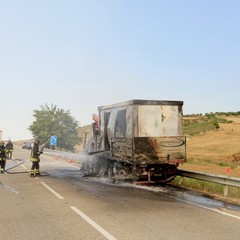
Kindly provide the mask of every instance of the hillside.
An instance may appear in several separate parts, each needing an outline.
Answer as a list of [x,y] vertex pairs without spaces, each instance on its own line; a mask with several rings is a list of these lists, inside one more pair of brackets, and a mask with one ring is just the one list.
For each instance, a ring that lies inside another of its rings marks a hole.
[[78,134],[81,140],[81,144],[75,146],[75,151],[76,153],[80,153],[83,149],[84,140],[85,138],[85,134],[86,132],[91,130],[92,125],[85,125],[87,126],[79,127],[78,132]]
[[[234,161],[234,154],[240,153],[240,116],[222,116],[219,119],[218,116],[214,116],[213,121],[209,121],[209,124],[205,124],[202,131],[198,131],[198,133],[191,135],[191,131],[189,132],[186,130],[190,130],[185,128],[185,132],[187,136],[187,154],[188,162],[179,167],[182,169],[205,172],[220,174],[226,175],[226,167],[230,167],[230,176],[240,177],[240,162]],[[194,117],[185,117],[184,121],[186,125],[185,126],[189,124],[189,121],[194,121],[195,126],[195,130],[200,128],[202,122],[206,122],[206,117],[200,116]],[[211,128],[211,125],[216,126]],[[206,128],[210,128],[209,129],[205,131]]]

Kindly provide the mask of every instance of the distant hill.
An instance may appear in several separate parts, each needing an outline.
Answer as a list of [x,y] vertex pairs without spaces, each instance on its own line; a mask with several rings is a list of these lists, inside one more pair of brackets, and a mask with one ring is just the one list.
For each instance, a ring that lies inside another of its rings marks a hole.
[[85,125],[87,126],[79,127],[78,130],[78,134],[80,138],[80,144],[76,146],[75,147],[75,152],[77,153],[82,151],[83,150],[83,146],[85,135],[86,132],[91,130],[92,126],[93,125]]
[[183,117],[184,129],[184,134],[187,135],[192,136],[196,135],[210,131],[215,130],[220,128],[220,126],[219,124],[231,123],[233,121],[226,118],[229,117],[225,115],[221,115],[210,113],[212,114],[200,115],[188,115]]
[[200,171],[213,173],[220,174],[226,174],[226,166],[232,168],[231,175],[236,177],[240,177],[240,170],[239,165],[233,155],[237,156],[236,154],[240,153],[240,115],[228,115],[208,114],[210,115],[198,116],[184,116],[184,133],[187,137],[187,155],[188,161],[180,168],[196,171]]

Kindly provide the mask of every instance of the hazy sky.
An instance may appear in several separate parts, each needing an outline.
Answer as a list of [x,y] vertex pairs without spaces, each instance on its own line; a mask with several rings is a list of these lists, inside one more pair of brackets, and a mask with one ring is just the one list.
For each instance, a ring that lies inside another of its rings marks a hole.
[[223,111],[240,111],[240,0],[182,0],[40,0],[0,0],[0,89],[1,95],[0,128],[3,132],[3,139],[18,140],[32,138],[31,133],[27,129],[33,122],[33,110],[38,110],[42,104],[53,104],[64,110],[70,110],[71,115],[83,126],[92,122],[91,115],[96,112],[98,106],[111,104],[134,99],[169,100],[179,100],[184,101],[184,114]]

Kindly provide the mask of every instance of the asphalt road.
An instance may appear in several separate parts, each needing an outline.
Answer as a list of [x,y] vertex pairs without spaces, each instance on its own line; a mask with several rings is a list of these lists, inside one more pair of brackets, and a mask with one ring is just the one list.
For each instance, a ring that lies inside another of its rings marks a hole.
[[[0,175],[0,240],[35,240],[46,239],[56,240],[64,239],[68,240],[83,239],[89,240],[94,239],[143,240],[172,240],[225,239],[238,240],[240,236],[240,210],[236,208],[227,208],[222,204],[216,204],[208,200],[202,200],[197,196],[187,198],[182,193],[175,193],[163,188],[156,188],[152,190],[132,186],[125,184],[111,184],[102,179],[90,178],[82,178],[79,173],[79,168],[76,164],[55,160],[50,156],[42,155],[40,165],[43,177],[30,178],[29,171],[31,164],[29,160],[30,151],[15,148],[14,158],[26,160],[23,164],[11,169],[6,173]],[[7,160],[7,169],[16,165],[18,161]],[[197,199],[200,201],[192,201]]]

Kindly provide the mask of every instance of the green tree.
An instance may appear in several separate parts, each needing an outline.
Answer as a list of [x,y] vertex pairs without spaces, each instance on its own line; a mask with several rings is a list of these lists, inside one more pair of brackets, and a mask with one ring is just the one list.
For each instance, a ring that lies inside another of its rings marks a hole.
[[53,135],[57,136],[57,148],[62,149],[69,151],[74,151],[74,146],[79,143],[80,143],[80,139],[78,135],[78,123],[70,114],[69,110],[65,111],[62,109],[57,108],[57,106],[52,104],[50,107],[46,104],[40,106],[40,110],[34,110],[33,116],[35,117],[35,121],[29,126],[29,130],[31,131],[34,138],[40,140],[41,144],[50,145],[50,137]]
[[220,126],[217,119],[215,119],[213,123],[213,124],[216,130],[217,128],[217,131],[220,127]]

